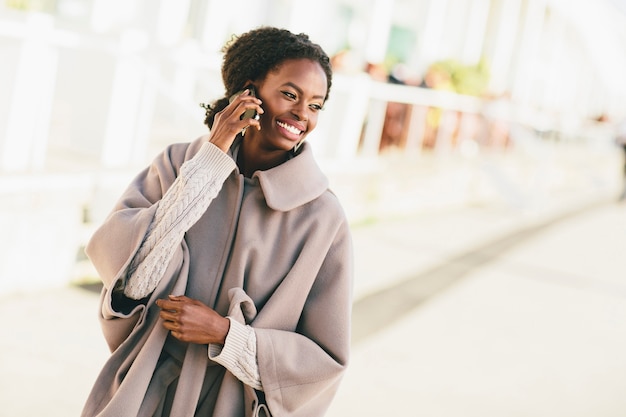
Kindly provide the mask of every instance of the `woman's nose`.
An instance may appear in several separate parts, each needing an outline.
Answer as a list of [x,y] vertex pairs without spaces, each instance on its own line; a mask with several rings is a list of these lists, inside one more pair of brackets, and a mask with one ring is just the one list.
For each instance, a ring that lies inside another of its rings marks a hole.
[[295,104],[292,109],[291,111],[298,120],[307,120],[307,108],[305,104]]

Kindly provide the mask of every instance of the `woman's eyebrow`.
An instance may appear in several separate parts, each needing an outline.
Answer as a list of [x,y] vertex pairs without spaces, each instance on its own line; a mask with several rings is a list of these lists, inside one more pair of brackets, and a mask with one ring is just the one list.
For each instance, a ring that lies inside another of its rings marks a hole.
[[[287,82],[282,85],[284,86],[289,86],[295,89],[301,96],[303,93],[302,89],[292,82]],[[320,95],[316,95],[312,98],[324,100],[325,96]]]

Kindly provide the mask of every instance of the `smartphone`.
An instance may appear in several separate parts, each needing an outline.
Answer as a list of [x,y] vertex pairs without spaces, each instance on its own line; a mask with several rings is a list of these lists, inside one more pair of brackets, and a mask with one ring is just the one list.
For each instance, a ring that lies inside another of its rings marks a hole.
[[[238,96],[244,92],[245,90],[249,90],[252,97],[256,97],[256,94],[254,86],[250,85],[248,85],[242,90],[236,93],[230,97],[229,102],[230,103]],[[248,109],[240,116],[240,120],[242,120],[248,118],[254,118],[258,120],[258,115],[256,110],[254,109]]]

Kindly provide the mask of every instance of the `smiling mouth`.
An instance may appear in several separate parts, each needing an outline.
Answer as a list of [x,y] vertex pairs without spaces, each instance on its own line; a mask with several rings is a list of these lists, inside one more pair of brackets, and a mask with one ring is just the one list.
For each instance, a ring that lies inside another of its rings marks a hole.
[[277,125],[291,133],[295,135],[301,135],[303,131],[289,124],[278,121],[277,120]]

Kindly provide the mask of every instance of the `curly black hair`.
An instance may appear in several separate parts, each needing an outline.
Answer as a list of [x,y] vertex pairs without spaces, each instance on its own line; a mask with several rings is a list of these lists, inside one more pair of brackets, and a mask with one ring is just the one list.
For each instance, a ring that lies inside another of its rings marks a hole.
[[264,26],[234,37],[224,46],[223,51],[222,77],[226,95],[211,104],[201,104],[206,110],[206,117],[204,123],[211,129],[216,114],[227,106],[229,97],[244,88],[246,81],[250,80],[254,81],[262,79],[271,71],[276,69],[285,61],[291,59],[309,59],[319,63],[325,72],[327,80],[327,91],[325,101],[328,97],[332,81],[332,70],[329,57],[319,45],[311,41],[308,35],[302,33],[296,34],[284,29]]

